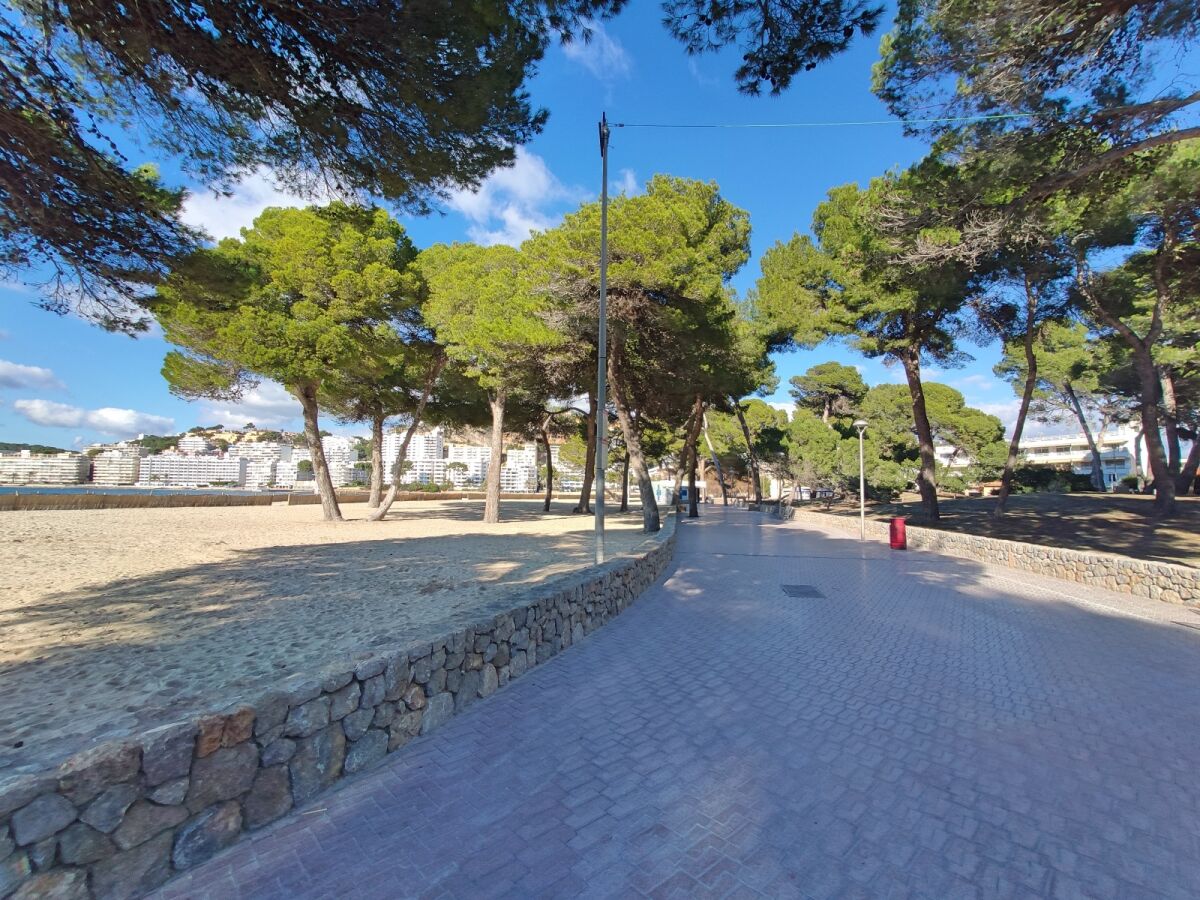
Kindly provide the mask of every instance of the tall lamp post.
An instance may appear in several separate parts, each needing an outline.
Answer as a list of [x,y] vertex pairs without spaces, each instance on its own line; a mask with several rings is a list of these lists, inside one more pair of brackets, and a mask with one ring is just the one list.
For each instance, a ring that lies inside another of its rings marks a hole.
[[607,229],[608,185],[607,181],[609,129],[606,117],[603,113],[599,125],[599,138],[602,161],[601,219],[600,272],[598,317],[597,412],[595,462],[595,561],[597,565],[605,563],[605,474],[607,463],[607,401],[606,397],[607,337],[607,272],[608,262]]
[[859,434],[859,468],[860,520],[860,541],[865,541],[865,479],[864,456],[864,434],[868,424],[867,420],[858,419],[853,424]]

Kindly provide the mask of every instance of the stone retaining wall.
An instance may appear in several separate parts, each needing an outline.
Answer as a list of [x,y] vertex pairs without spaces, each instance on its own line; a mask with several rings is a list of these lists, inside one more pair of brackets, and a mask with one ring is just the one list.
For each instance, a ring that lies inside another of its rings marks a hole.
[[[979,536],[942,530],[908,526],[905,531],[909,548],[932,551],[986,563],[997,564],[1119,592],[1168,602],[1189,604],[1200,603],[1200,570],[1173,564],[1143,561],[1121,556],[1093,553]],[[827,527],[858,533],[860,520],[856,517],[797,510],[793,518],[799,520],[810,519]],[[887,540],[889,532],[888,524],[868,518],[866,525],[867,537]]]
[[432,642],[367,652],[310,676],[292,676],[275,691],[197,718],[167,725],[125,740],[110,741],[66,759],[56,770],[18,775],[0,783],[0,898],[19,900],[42,897],[101,900],[141,897],[176,873],[203,862],[250,831],[278,819],[346,776],[363,770],[567,648],[620,613],[663,573],[675,548],[674,517],[639,553],[541,586],[516,607],[483,611],[493,614]]
[[32,493],[0,495],[0,511],[92,510],[107,509],[249,506],[269,506],[277,499],[283,499],[269,494],[247,495],[206,494],[110,494],[106,493],[48,494]]

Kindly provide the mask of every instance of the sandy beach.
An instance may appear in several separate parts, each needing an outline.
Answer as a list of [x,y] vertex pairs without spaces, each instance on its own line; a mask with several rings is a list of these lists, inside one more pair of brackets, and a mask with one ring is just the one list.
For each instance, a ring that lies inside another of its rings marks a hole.
[[[346,523],[324,523],[318,506],[296,506],[24,512],[0,513],[0,775],[76,751],[99,737],[127,733],[206,708],[223,699],[267,687],[291,673],[308,671],[359,649],[437,636],[445,625],[528,585],[591,564],[593,518],[570,515],[566,500],[545,515],[536,501],[504,501],[501,525],[483,526],[481,501],[434,501],[398,504],[385,523],[366,523],[364,504],[345,505]],[[609,556],[630,551],[644,541],[639,516],[608,514]]]

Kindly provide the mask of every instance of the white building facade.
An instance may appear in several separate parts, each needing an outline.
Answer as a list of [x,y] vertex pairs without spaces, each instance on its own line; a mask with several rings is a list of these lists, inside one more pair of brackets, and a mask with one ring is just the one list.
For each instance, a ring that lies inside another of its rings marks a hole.
[[246,481],[247,461],[242,458],[207,455],[191,455],[179,453],[163,453],[140,460],[138,485],[148,487],[244,487]]
[[85,456],[75,454],[35,455],[26,449],[14,454],[0,454],[0,483],[11,484],[72,485],[87,482],[92,462]]

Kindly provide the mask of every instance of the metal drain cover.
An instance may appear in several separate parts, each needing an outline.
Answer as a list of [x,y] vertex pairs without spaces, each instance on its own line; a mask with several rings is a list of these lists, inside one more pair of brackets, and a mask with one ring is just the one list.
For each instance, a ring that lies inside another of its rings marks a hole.
[[813,585],[797,584],[781,585],[783,591],[787,596],[795,598],[823,598],[825,595]]

